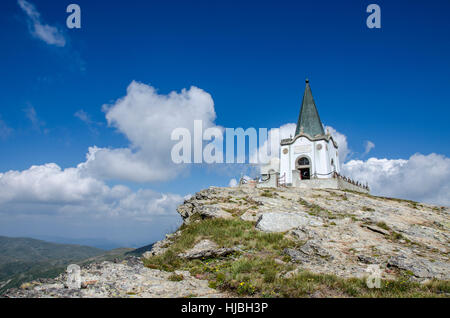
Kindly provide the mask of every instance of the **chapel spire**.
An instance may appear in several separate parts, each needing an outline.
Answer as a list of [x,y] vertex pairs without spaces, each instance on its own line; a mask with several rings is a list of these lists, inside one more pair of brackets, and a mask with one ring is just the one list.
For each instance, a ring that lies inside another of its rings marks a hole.
[[325,133],[314,101],[308,79],[306,79],[306,85],[303,98],[299,117],[296,129],[295,136],[299,135],[301,133],[307,134],[312,137],[319,135],[325,135]]

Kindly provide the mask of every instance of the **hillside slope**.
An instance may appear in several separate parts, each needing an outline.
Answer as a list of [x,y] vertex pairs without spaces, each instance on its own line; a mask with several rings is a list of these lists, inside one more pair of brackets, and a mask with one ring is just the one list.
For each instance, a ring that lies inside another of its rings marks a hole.
[[[360,193],[336,190],[282,188],[262,190],[245,186],[238,188],[210,188],[197,193],[177,208],[184,221],[183,225],[174,233],[153,245],[151,251],[144,253],[143,263],[135,258],[119,263],[103,262],[93,269],[89,267],[82,268],[82,281],[93,283],[68,295],[64,288],[64,274],[50,284],[37,282],[22,289],[8,292],[7,297],[178,297],[183,296],[220,297],[225,295],[267,297],[443,297],[450,297],[449,233],[449,209],[405,200],[378,197]],[[366,278],[375,267],[381,282],[374,288],[367,284]]]
[[67,265],[73,263],[90,262],[113,258],[132,250],[130,249],[119,249],[111,251],[107,251],[100,249],[86,246],[67,244],[59,244],[28,238],[16,238],[0,236],[0,294],[8,288],[20,286],[21,283],[38,278],[42,278],[53,277],[64,271]]
[[[210,280],[211,286],[240,295],[272,296],[281,297],[316,296],[425,296],[450,295],[449,233],[449,208],[429,205],[406,200],[378,197],[362,193],[336,190],[285,188],[260,189],[245,186],[237,188],[211,188],[198,192],[177,209],[185,221],[179,231],[165,240],[154,245],[152,253],[147,253],[146,266],[171,270],[183,268]],[[365,281],[373,268],[378,268],[383,288],[369,289]],[[219,248],[232,248],[235,252],[225,257],[219,255]],[[213,247],[203,248],[205,238],[218,245],[215,253]],[[202,247],[204,256],[207,261],[202,260]]]

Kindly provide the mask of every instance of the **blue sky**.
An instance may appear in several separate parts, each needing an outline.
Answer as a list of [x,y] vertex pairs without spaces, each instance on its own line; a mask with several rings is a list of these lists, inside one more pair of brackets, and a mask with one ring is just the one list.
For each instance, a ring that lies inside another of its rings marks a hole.
[[[211,95],[216,115],[215,125],[226,127],[260,127],[275,128],[297,121],[306,76],[309,80],[322,121],[345,137],[349,153],[346,162],[353,160],[359,165],[357,169],[347,169],[349,174],[371,180],[379,194],[403,197],[448,205],[450,186],[446,180],[449,175],[450,99],[450,26],[448,1],[178,1],[30,0],[41,24],[53,27],[64,40],[64,45],[52,44],[33,34],[33,22],[16,0],[6,0],[1,2],[0,35],[3,44],[0,53],[0,173],[26,171],[33,165],[57,164],[61,169],[74,167],[85,161],[89,146],[111,149],[131,147],[127,132],[106,121],[104,104],[114,105],[118,99],[127,95],[127,88],[133,80],[153,87],[160,96],[194,86]],[[45,208],[60,221],[41,215],[45,198],[25,197],[15,196],[0,202],[0,235],[91,237],[107,238],[120,244],[149,243],[178,222],[176,216],[169,217],[170,221],[154,218],[132,239],[135,225],[131,220],[122,237],[111,237],[112,226],[83,231],[90,221],[78,214],[69,221],[61,213],[70,209],[63,202],[52,212],[55,202]],[[169,193],[181,197],[212,185],[227,186],[230,179],[239,175],[238,169],[216,169],[196,165],[168,180],[136,182],[133,178],[95,178],[108,187],[123,185],[134,191],[150,189],[156,193]],[[376,165],[391,169],[386,178],[402,179],[405,184],[422,183],[427,189],[398,190],[402,184],[388,188],[377,176],[367,175]],[[66,6],[76,2],[81,8],[82,29],[67,29]],[[368,29],[366,8],[372,2],[381,6],[381,29]],[[422,160],[439,169],[431,173],[420,167]],[[376,146],[364,155],[366,142],[370,141]],[[7,193],[12,180],[3,183]],[[79,224],[76,231],[70,224]]]

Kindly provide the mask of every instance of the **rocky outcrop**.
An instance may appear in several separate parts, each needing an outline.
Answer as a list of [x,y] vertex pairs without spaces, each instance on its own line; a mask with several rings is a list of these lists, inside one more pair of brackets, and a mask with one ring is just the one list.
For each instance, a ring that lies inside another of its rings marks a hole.
[[[286,249],[285,254],[299,267],[313,272],[334,274],[343,277],[366,277],[368,266],[376,264],[381,267],[383,278],[393,278],[396,270],[407,272],[412,280],[421,281],[432,278],[450,280],[449,243],[449,207],[440,207],[403,200],[379,197],[357,192],[327,189],[311,189],[285,188],[259,189],[248,186],[242,186],[238,188],[218,188],[214,187],[201,191],[182,204],[177,210],[187,224],[196,213],[200,218],[211,217],[237,217],[245,221],[254,222],[255,228],[265,232],[283,233],[287,239],[296,241],[300,246],[294,249]],[[222,211],[227,213],[210,213],[204,211]]]
[[387,266],[392,268],[393,267],[407,271],[412,275],[419,278],[429,278],[448,279],[448,270],[449,264],[441,261],[431,260],[420,257],[407,257],[404,255],[398,255],[390,258],[387,263]]
[[324,223],[319,219],[317,217],[311,216],[306,213],[296,212],[298,213],[274,212],[269,212],[267,213],[263,213],[259,218],[256,225],[256,228],[262,231],[269,232],[284,232],[298,227],[307,225],[314,226],[320,226]]
[[63,274],[54,279],[43,279],[24,284],[20,288],[8,290],[4,297],[15,298],[115,298],[150,298],[157,297],[162,298],[171,297],[221,297],[225,296],[208,286],[208,281],[195,278],[186,271],[178,271],[171,273],[145,267],[139,258],[131,257],[121,263],[107,262],[87,265],[81,268],[81,288],[67,288],[67,274]]
[[145,258],[151,258],[149,257],[160,255],[164,253],[173,241],[177,237],[180,235],[180,231],[178,231],[171,234],[166,234],[166,237],[162,240],[154,243],[151,250],[146,252],[141,255]]
[[209,204],[218,194],[215,188],[211,188],[199,192],[179,206],[177,210],[183,219],[185,223],[189,223],[191,215],[197,215],[202,218],[230,218],[233,216],[228,212],[227,212],[220,207],[213,204]]
[[[450,280],[449,250],[450,242],[450,209],[403,200],[378,197],[366,194],[339,190],[286,188],[260,189],[249,186],[242,186],[238,188],[210,188],[197,193],[177,208],[185,224],[194,225],[204,219],[219,218],[234,219],[242,229],[252,228],[264,232],[277,233],[273,235],[289,241],[288,248],[280,249],[284,253],[282,261],[277,253],[275,263],[282,264],[290,263],[289,272],[278,272],[276,277],[290,277],[304,270],[322,274],[331,274],[346,278],[355,277],[361,278],[368,276],[368,269],[378,266],[383,279],[395,279],[400,275],[421,283],[434,279]],[[82,268],[82,289],[65,289],[66,276],[62,275],[54,280],[41,280],[26,284],[20,289],[8,291],[7,297],[184,297],[188,296],[209,297],[222,297],[221,293],[208,287],[208,281],[191,277],[187,271],[171,273],[144,267],[140,259],[132,258],[123,263],[105,262],[98,264],[92,264]],[[229,254],[234,253],[228,260],[237,260],[241,257],[260,257],[264,251],[238,247],[243,243],[233,241],[233,248],[224,248],[217,245],[208,235],[200,234],[190,249],[179,252],[177,256],[187,262],[192,259],[225,258]],[[154,244],[151,251],[145,253],[143,257],[150,258],[165,253],[171,245],[183,235],[183,227],[174,233],[167,235],[165,239]]]
[[192,248],[183,253],[178,254],[179,257],[187,259],[198,259],[205,258],[218,257],[225,256],[234,252],[236,250],[232,248],[219,248],[217,244],[209,240],[203,240],[198,243]]

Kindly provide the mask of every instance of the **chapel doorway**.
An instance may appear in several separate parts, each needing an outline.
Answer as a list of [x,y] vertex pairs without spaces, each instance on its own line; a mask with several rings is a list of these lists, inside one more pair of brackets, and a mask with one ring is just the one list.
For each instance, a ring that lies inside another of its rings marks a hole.
[[296,162],[296,171],[297,169],[300,173],[300,179],[303,180],[309,180],[310,178],[310,171],[311,167],[309,158],[302,156],[303,157],[299,157]]

